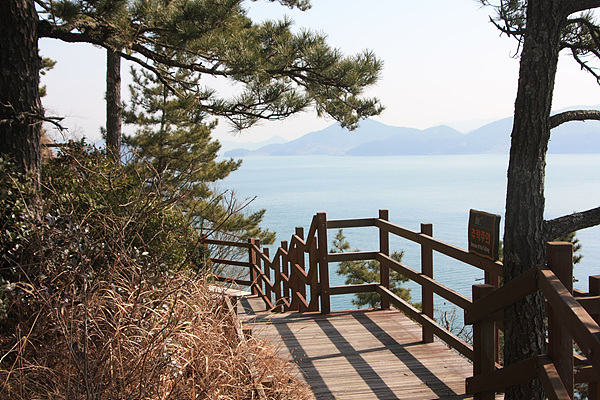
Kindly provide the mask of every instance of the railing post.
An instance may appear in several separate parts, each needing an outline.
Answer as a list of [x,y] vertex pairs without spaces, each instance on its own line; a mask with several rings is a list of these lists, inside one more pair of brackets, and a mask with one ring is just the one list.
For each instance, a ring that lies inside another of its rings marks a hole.
[[[484,275],[484,280],[486,284],[490,284],[496,288],[500,288],[500,276],[486,271]],[[496,349],[496,354],[495,356],[496,362],[500,362],[500,345],[499,347],[500,330],[498,326],[496,326],[496,330],[495,334],[497,346]]]
[[318,266],[319,258],[318,254],[317,241],[316,237],[306,239],[310,240],[309,257],[309,270],[308,277],[310,284],[311,291],[310,292],[311,297],[309,305],[309,311],[319,311],[319,291],[320,291],[318,279]]
[[[305,273],[305,246],[298,246],[296,252],[296,257],[295,262]],[[306,283],[303,278],[301,279],[297,273],[296,282],[296,288],[297,292],[306,300]],[[303,227],[296,227],[296,235],[304,242],[304,231]],[[305,311],[299,301],[299,306],[298,310],[301,312]]]
[[284,312],[283,300],[282,275],[281,277],[282,269],[283,259],[280,251],[276,251],[273,261],[275,265],[274,272],[275,300],[275,303],[277,312]]
[[[433,279],[433,251],[429,245],[425,244],[421,244],[421,273]],[[434,315],[434,298],[432,290],[422,286],[422,313],[433,319]],[[422,328],[422,339],[424,343],[432,343],[434,338],[433,332],[424,326]],[[433,225],[430,223],[421,223],[421,233],[428,236],[433,236]]]
[[[380,253],[384,254],[389,256],[390,252],[389,245],[389,232],[386,230],[380,228],[379,231]],[[380,284],[384,287],[388,289],[390,288],[390,273],[389,266],[382,263],[380,263]],[[379,219],[389,221],[389,210],[385,209],[379,209]],[[381,296],[381,309],[390,309],[390,302],[388,298]]]
[[[572,399],[574,388],[573,361],[573,341],[567,330],[562,326],[560,316],[555,314],[551,307],[552,306],[548,306],[548,352],[555,366],[564,386]],[[571,243],[565,242],[549,242],[546,247],[546,258],[548,267],[553,271],[570,293],[573,293],[573,247]]]
[[289,247],[288,255],[289,277],[290,300],[290,304],[289,311],[299,311],[298,299],[297,295],[298,281],[295,265],[297,258],[298,247],[294,245],[293,239]]
[[327,223],[326,213],[317,213],[318,223],[317,227],[318,237],[318,252],[319,274],[320,287],[321,307],[321,314],[330,314],[330,307],[329,278],[328,257]]
[[[473,363],[473,376],[483,373],[493,371],[495,367],[495,362],[496,346],[495,323],[493,320],[483,319],[473,324],[473,350],[474,354]],[[485,284],[473,285],[472,290],[472,296],[473,302],[494,291],[494,286]],[[494,391],[487,391],[474,394],[473,400],[492,400],[496,397]]]
[[[257,278],[257,273],[255,269],[256,263],[257,258],[253,246],[249,250],[249,270],[250,282],[252,282],[251,291],[252,295],[258,295],[258,291],[257,286],[258,283]],[[249,238],[247,242],[254,246],[256,238]]]
[[[496,288],[500,288],[500,275],[485,271],[484,276],[484,280],[485,284],[490,284]],[[500,362],[500,348],[499,344],[500,330],[496,325],[496,334],[495,332],[497,346],[496,349],[496,362]]]
[[[262,258],[258,255],[256,249],[254,252],[255,262],[255,266],[256,266],[255,270],[257,294],[261,295],[260,294],[261,290],[264,293],[263,289],[264,285],[263,286],[264,281],[261,272],[261,266]],[[260,249],[260,239],[256,238],[254,241],[254,245],[255,245],[257,249]]]
[[282,278],[282,297],[284,301],[287,299],[288,306],[285,306],[285,301],[283,304],[283,310],[288,312],[292,300],[290,296],[290,280],[291,282],[289,271],[289,250],[287,241],[281,241],[281,247],[285,252],[287,254],[282,254],[281,263],[281,274],[287,278],[287,280]]
[[[600,385],[598,381],[593,382],[588,382],[588,400],[600,400]],[[589,276],[589,293],[596,296],[600,295],[600,274],[595,276]],[[600,315],[597,314],[592,316],[597,323],[600,323]]]
[[[270,272],[271,266],[266,260],[263,264],[264,266],[264,275],[269,282],[273,284],[275,283],[271,280],[271,276]],[[271,301],[273,301],[272,294],[272,290],[265,281],[265,294],[267,298]],[[264,247],[266,248],[263,248],[263,252],[266,257],[270,259],[269,254],[269,248]]]

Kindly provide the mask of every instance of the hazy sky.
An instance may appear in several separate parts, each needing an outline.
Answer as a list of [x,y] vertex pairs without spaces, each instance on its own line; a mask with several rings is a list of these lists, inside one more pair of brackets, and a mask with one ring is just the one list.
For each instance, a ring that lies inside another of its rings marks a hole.
[[[510,116],[513,112],[518,75],[518,60],[512,57],[517,49],[516,41],[503,35],[489,22],[490,8],[483,8],[474,0],[311,0],[313,8],[303,13],[263,0],[247,3],[252,18],[258,20],[279,18],[287,14],[295,23],[295,29],[308,28],[325,33],[330,44],[350,55],[369,48],[384,62],[384,69],[380,82],[368,90],[367,95],[378,97],[387,109],[376,119],[389,125],[422,128],[445,124],[466,131],[491,120]],[[40,43],[41,54],[58,62],[55,68],[42,78],[42,83],[48,86],[48,95],[43,101],[46,108],[58,115],[65,116],[64,124],[71,129],[67,135],[84,136],[95,142],[100,137],[99,127],[104,125],[105,51],[86,44],[70,44],[44,38]],[[583,71],[564,53],[560,63],[554,98],[554,109],[575,105],[595,105],[600,103],[600,88],[592,77]],[[220,140],[260,141],[276,135],[291,139],[332,124],[333,120],[319,119],[313,112],[281,122],[265,122],[235,137],[231,136],[226,122],[222,120],[215,134]],[[124,67],[122,73],[124,81],[123,96],[127,96],[128,68]]]

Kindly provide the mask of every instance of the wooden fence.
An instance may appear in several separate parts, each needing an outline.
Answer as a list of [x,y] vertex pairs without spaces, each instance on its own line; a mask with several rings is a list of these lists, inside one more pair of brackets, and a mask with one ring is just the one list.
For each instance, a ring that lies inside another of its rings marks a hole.
[[[233,279],[229,277],[216,277],[222,281],[231,281],[251,287],[252,293],[263,299],[267,309],[276,312],[290,311],[330,313],[330,295],[375,292],[381,294],[381,308],[396,307],[422,326],[422,341],[431,343],[435,335],[473,363],[473,377],[466,379],[467,394],[473,394],[475,399],[493,399],[495,392],[500,392],[509,386],[539,379],[551,399],[572,399],[574,383],[589,383],[589,399],[600,400],[598,382],[600,375],[600,276],[590,276],[590,294],[572,290],[572,245],[568,243],[549,243],[547,250],[547,265],[535,267],[503,286],[499,287],[502,265],[436,239],[432,237],[433,228],[431,224],[422,224],[420,233],[391,223],[387,210],[380,210],[378,218],[338,220],[327,220],[325,212],[316,214],[305,238],[303,228],[298,228],[289,242],[283,241],[271,259],[268,248],[261,249],[260,244],[256,239],[250,239],[247,243],[206,239],[204,244],[247,249],[248,261],[213,258],[212,263],[249,268],[249,279]],[[502,326],[503,308],[536,291],[541,291],[548,301],[548,353],[504,367],[499,364],[499,330]],[[471,299],[433,279],[433,255],[434,251],[485,271],[485,284],[474,285]],[[354,228],[358,227],[377,227],[379,231],[379,251],[329,253],[327,229]],[[329,286],[329,263],[376,259],[380,264],[380,282],[357,285]],[[434,293],[465,311],[465,324],[473,325],[473,345],[468,343],[437,323],[434,317]],[[421,248],[421,265],[418,271],[390,257],[390,234],[419,244]],[[398,272],[421,286],[422,311],[402,299],[390,290],[390,269]],[[573,354],[573,339],[581,351]]]

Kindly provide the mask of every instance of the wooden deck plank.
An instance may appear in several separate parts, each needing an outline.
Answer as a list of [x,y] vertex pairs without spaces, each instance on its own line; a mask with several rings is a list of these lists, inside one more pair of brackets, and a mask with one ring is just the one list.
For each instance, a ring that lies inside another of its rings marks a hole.
[[275,345],[280,355],[292,361],[296,365],[298,377],[310,384],[317,399],[467,399],[471,397],[465,395],[465,379],[472,375],[472,366],[467,360],[438,341],[428,344],[421,343],[421,327],[401,313],[395,310],[360,311],[334,312],[325,317],[317,313],[273,313],[262,311],[264,304],[256,298],[242,298],[239,305],[240,315],[245,322],[251,324],[254,335]]

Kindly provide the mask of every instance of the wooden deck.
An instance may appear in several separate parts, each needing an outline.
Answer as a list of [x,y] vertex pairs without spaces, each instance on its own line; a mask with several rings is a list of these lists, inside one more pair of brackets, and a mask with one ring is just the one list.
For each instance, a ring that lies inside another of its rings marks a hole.
[[428,344],[421,343],[421,327],[401,313],[394,310],[357,310],[332,313],[326,316],[315,313],[272,313],[264,311],[264,304],[259,298],[241,298],[239,309],[242,320],[251,324],[253,334],[275,345],[282,357],[290,359],[297,367],[297,375],[311,386],[317,399],[464,399],[471,398],[465,395],[465,378],[472,375],[472,365],[465,359],[438,341]]

